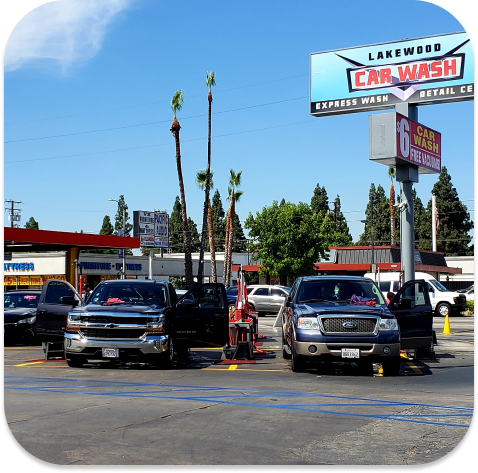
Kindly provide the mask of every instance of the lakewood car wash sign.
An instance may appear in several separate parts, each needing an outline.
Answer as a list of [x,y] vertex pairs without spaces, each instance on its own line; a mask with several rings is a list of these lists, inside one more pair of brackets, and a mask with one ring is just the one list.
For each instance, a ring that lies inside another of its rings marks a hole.
[[437,132],[398,113],[388,113],[369,115],[369,122],[370,140],[369,147],[371,160],[390,166],[396,166],[402,164],[412,164],[417,166],[419,174],[430,173],[441,173],[441,133]]
[[398,103],[407,102],[414,105],[421,105],[474,99],[474,63],[472,47],[468,36],[465,32],[448,34],[358,47],[310,54],[310,113],[315,116],[319,116],[376,110],[394,107]]

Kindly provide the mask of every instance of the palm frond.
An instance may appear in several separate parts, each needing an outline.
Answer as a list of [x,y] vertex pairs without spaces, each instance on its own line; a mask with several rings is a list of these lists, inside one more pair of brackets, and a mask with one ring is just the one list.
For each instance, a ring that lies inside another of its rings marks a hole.
[[244,193],[244,191],[237,191],[235,194],[235,201],[238,202],[240,198]]
[[211,87],[216,85],[215,80],[215,72],[207,72],[206,86],[207,85],[210,91]]
[[389,167],[388,170],[388,176],[393,180],[395,178],[396,172],[394,167]]
[[171,108],[173,112],[175,119],[176,117],[176,112],[181,110],[183,103],[184,100],[183,95],[183,91],[181,90],[177,90],[174,94],[171,101]]
[[[198,170],[196,173],[196,182],[201,189],[204,190],[206,185],[207,175],[207,169],[203,169],[205,170]],[[213,186],[213,176],[214,172],[210,171],[210,187],[212,190]]]

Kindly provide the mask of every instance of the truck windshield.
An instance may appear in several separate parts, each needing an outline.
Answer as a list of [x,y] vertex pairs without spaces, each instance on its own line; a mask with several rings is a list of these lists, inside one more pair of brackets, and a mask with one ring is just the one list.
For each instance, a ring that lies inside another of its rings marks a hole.
[[101,284],[97,287],[89,300],[89,304],[110,305],[151,305],[165,307],[167,301],[165,285],[155,284],[141,284],[129,282],[124,283],[106,284]]
[[433,280],[433,279],[429,281],[438,291],[443,292],[448,292],[448,289],[447,289],[440,283],[436,280]]
[[349,303],[353,295],[365,298],[375,299],[377,305],[387,305],[380,290],[371,280],[354,280],[332,279],[327,278],[322,280],[304,281],[300,287],[297,301],[298,303],[309,302],[330,302]]

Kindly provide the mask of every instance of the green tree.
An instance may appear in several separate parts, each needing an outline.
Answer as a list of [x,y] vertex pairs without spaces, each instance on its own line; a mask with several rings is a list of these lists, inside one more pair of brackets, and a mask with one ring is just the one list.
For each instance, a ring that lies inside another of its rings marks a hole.
[[124,195],[120,195],[118,201],[118,205],[117,212],[115,216],[115,223],[114,230],[117,235],[119,230],[123,231],[123,220],[124,222],[125,236],[131,236],[131,230],[133,229],[133,225],[127,221],[130,219],[128,211],[128,207],[125,202]]
[[216,251],[220,252],[224,251],[225,245],[225,213],[222,202],[220,194],[218,190],[216,190],[212,200],[212,215],[214,232],[216,247]]
[[28,229],[39,229],[39,225],[37,221],[33,218],[35,217],[31,217],[25,225],[25,228]]
[[[203,258],[205,242],[203,237],[207,229],[209,238],[209,242],[211,270],[211,282],[217,282],[217,275],[215,253],[216,243],[215,245],[212,209],[208,191],[207,196],[207,217],[206,221],[203,220],[203,226],[201,236],[201,240],[199,260],[199,267],[201,264],[201,258]],[[213,183],[212,181],[213,173],[208,173],[208,169],[202,171],[198,171],[196,175],[196,181],[200,188],[204,190],[209,181],[210,188],[213,188]],[[202,270],[198,270],[198,284],[202,277]]]
[[328,196],[325,187],[320,187],[319,183],[317,183],[312,196],[310,206],[312,211],[324,215],[329,212],[329,205]]
[[209,236],[209,246],[211,250],[211,278],[213,282],[217,282],[215,260],[214,230],[211,224],[208,225],[208,219],[212,217],[210,213],[211,206],[209,193],[210,193],[212,173],[211,172],[211,127],[212,105],[213,98],[212,97],[211,87],[216,85],[215,80],[215,72],[207,73],[206,84],[208,88],[208,146],[207,167],[205,171],[203,189],[204,187],[205,197],[203,209],[203,222],[201,234],[201,239],[199,259],[198,270],[198,283],[202,283],[203,279],[204,263],[204,251],[206,235],[206,230],[208,230]]
[[113,235],[114,231],[114,228],[108,215],[107,214],[104,218],[103,222],[102,227],[99,234],[102,235]]
[[182,171],[180,148],[180,140],[179,133],[181,128],[176,116],[177,112],[181,110],[183,103],[183,94],[182,90],[176,90],[171,101],[171,106],[173,113],[173,120],[170,131],[171,131],[175,139],[176,151],[176,160],[181,201],[181,210],[183,235],[183,239],[185,258],[185,274],[186,286],[188,289],[192,287],[194,283],[193,278],[191,247],[191,237],[188,225],[188,221],[186,205],[185,192]]
[[232,252],[242,253],[247,251],[247,241],[238,215],[235,212],[234,216],[234,220],[233,224],[234,232]]
[[[446,256],[463,256],[470,253],[469,245],[472,239],[469,234],[470,230],[474,228],[474,224],[471,220],[467,207],[460,200],[456,189],[451,182],[451,176],[447,173],[447,168],[443,166],[437,181],[433,187],[432,192],[436,197],[436,203],[438,211],[440,227],[437,233],[437,251],[444,252]],[[430,199],[428,203],[426,212],[429,217],[429,226],[431,231],[432,200]]]
[[391,179],[390,190],[389,204],[390,208],[390,226],[391,244],[392,246],[396,245],[395,217],[395,191],[393,181],[395,177],[395,168],[389,166],[388,171],[388,175]]
[[333,203],[334,204],[332,212],[331,211],[330,216],[333,221],[333,233],[330,239],[330,246],[347,246],[351,245],[353,240],[347,223],[345,218],[341,210],[341,204],[339,195],[337,195]]
[[225,245],[224,268],[223,280],[226,287],[229,287],[232,268],[232,252],[234,237],[235,206],[237,201],[238,202],[243,193],[242,191],[237,191],[237,189],[241,184],[242,171],[237,173],[231,169],[230,174],[228,192],[228,199],[230,200],[230,204],[226,219],[226,236]]
[[314,275],[314,263],[326,256],[333,232],[333,222],[330,215],[316,212],[308,205],[304,203],[295,204],[288,202],[280,205],[275,200],[270,207],[265,207],[254,216],[250,213],[245,222],[245,228],[249,229],[249,236],[255,241],[248,246],[250,251],[257,250],[255,257],[261,261],[259,272],[262,276],[267,274],[280,277],[286,277],[291,280],[301,275]]
[[372,198],[373,200],[373,235],[374,245],[390,245],[391,240],[390,231],[390,208],[389,201],[382,186],[376,187],[372,182],[369,192],[369,200],[366,208],[365,215],[366,215],[364,232],[359,236],[358,245],[371,245],[372,208]]
[[[184,253],[184,244],[183,233],[182,214],[181,205],[179,196],[176,197],[172,212],[169,219],[169,247],[172,253]],[[188,230],[190,233],[191,251],[195,252],[199,250],[200,242],[199,234],[198,232],[196,223],[190,218],[188,218]]]

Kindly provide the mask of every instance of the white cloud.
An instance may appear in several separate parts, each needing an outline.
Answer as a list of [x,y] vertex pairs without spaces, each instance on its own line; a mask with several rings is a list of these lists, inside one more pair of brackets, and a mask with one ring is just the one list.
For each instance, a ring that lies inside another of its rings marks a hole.
[[118,14],[130,6],[134,0],[61,0],[48,3],[40,6],[29,13],[15,26],[6,46],[4,63],[6,71],[11,71],[26,65],[57,66],[64,71],[70,66],[93,57],[99,50],[108,28]]

